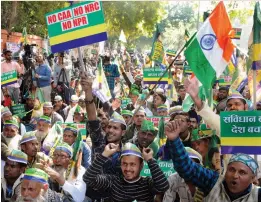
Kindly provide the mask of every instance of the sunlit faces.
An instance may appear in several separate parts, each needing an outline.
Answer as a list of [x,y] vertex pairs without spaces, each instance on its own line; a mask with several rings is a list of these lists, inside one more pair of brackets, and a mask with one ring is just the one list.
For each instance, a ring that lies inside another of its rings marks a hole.
[[36,130],[39,131],[44,132],[42,133],[47,134],[48,133],[50,128],[51,128],[51,125],[50,124],[45,122],[46,121],[38,121],[36,126]]
[[85,117],[84,118],[84,113],[77,113],[75,112],[73,117],[73,121],[76,123],[80,123],[84,121]]
[[165,111],[159,111],[157,112],[158,116],[168,116],[168,111],[167,110]]
[[122,140],[121,139],[125,132],[126,131],[122,129],[122,124],[120,123],[118,123],[110,121],[107,127],[106,128],[106,136],[108,143],[118,143]]
[[134,181],[138,179],[140,175],[140,173],[143,167],[143,163],[142,159],[136,156],[130,155],[128,156],[123,156],[121,159],[121,168],[124,178],[129,181]]
[[159,95],[156,95],[154,98],[153,104],[157,107],[158,106],[161,104],[164,104],[165,103]]
[[139,111],[134,115],[133,120],[135,125],[140,126],[141,126],[143,120],[145,120],[145,113],[140,111]]
[[244,111],[248,109],[248,107],[246,103],[245,104],[244,100],[237,98],[233,98],[228,100],[226,105],[227,109],[227,111]]
[[189,118],[188,116],[177,114],[179,115],[175,115],[174,120],[180,120],[181,122],[181,132],[184,132],[189,129],[190,123]]
[[255,176],[254,174],[250,168],[244,164],[240,162],[233,162],[228,165],[227,170],[225,174],[225,181],[230,192],[234,194],[238,194],[241,193],[246,190],[251,183],[253,183]]

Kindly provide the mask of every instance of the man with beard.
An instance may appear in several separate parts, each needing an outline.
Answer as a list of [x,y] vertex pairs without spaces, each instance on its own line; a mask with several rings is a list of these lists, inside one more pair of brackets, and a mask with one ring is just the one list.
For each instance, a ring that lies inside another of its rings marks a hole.
[[204,201],[223,202],[235,201],[242,202],[248,202],[261,201],[261,188],[253,185],[254,180],[258,170],[258,165],[256,161],[250,156],[246,154],[241,153],[233,154],[229,161],[227,171],[226,169],[225,175],[221,175],[217,172],[203,167],[192,161],[185,150],[183,145],[179,137],[179,134],[181,130],[180,121],[173,121],[166,124],[165,129],[165,134],[168,139],[166,144],[169,150],[171,158],[173,162],[175,169],[178,173],[185,181],[189,181],[195,186],[199,188],[203,191],[204,195]]
[[47,116],[41,116],[38,120],[36,127],[35,135],[40,145],[39,144],[40,151],[45,153],[48,156],[51,148],[59,138],[60,137],[55,134],[51,133],[51,119]]
[[[121,116],[115,111],[108,124],[105,134],[102,130],[101,125],[101,121],[97,117],[96,108],[93,97],[92,92],[92,84],[91,80],[87,78],[87,76],[82,73],[81,78],[81,84],[82,88],[85,92],[85,99],[87,115],[88,116],[87,127],[88,128],[92,143],[92,160],[94,160],[96,156],[104,151],[105,145],[109,143],[120,144],[121,146],[121,141],[126,129],[126,124],[122,116]],[[120,162],[120,157],[121,151],[117,151],[103,166],[103,173],[121,175]],[[109,197],[106,191],[102,192],[98,192],[88,188],[86,193],[88,197],[89,197],[93,200],[104,200]]]
[[45,102],[43,105],[43,113],[46,117],[47,116],[51,118],[51,123],[52,127],[56,122],[60,121],[58,122],[64,122],[64,121],[61,115],[54,111],[53,108],[52,103],[50,102]]
[[[126,143],[122,149],[121,158],[121,168],[123,176],[111,175],[104,175],[102,169],[103,165],[105,164],[109,157],[116,153],[120,149],[118,144],[109,143],[105,148],[102,154],[98,154],[93,163],[87,170],[83,177],[87,185],[97,190],[103,191],[104,190],[109,190],[109,194],[111,201],[125,202],[128,201],[140,201],[149,202],[154,201],[155,194],[163,194],[169,187],[168,182],[153,156],[153,151],[147,148],[143,148],[143,154],[134,144]],[[140,173],[143,167],[143,158],[148,164],[149,168],[151,172],[151,177],[140,177]]]
[[58,96],[55,96],[54,101],[55,105],[54,103],[54,111],[58,113],[58,114],[62,116],[63,120],[66,120],[65,115],[63,110],[68,106],[63,102],[61,95],[60,97],[60,95],[56,95]]
[[149,148],[153,149],[153,153],[156,155],[158,151],[159,146],[157,145],[159,144],[155,144],[154,141],[157,135],[158,129],[155,127],[153,122],[147,120],[143,120],[140,131],[138,132],[137,139],[133,140],[132,139],[132,143],[134,143],[142,152],[143,148],[151,147]]
[[7,158],[4,168],[4,177],[2,177],[1,182],[1,188],[3,192],[4,196],[4,201],[8,201],[12,198],[15,199],[16,197],[17,192],[17,188],[19,185],[22,178],[22,174],[23,174],[26,168],[27,164],[27,155],[19,150],[18,150],[13,149],[11,153]]
[[[74,124],[67,124],[65,128],[64,127],[63,137],[63,141],[68,144],[73,148],[77,146],[75,143],[76,140],[78,135],[82,135],[78,133],[78,131],[77,126]],[[81,165],[85,168],[87,169],[90,166],[91,162],[91,150],[89,146],[84,142],[82,140],[81,144],[82,154],[82,160]]]
[[[125,143],[132,140],[131,139],[135,140],[137,137],[138,132],[140,131],[141,125],[143,121],[146,117],[146,115],[145,111],[143,107],[140,107],[136,113],[134,114],[133,119],[133,123],[127,127],[126,134],[123,136],[122,141],[124,143]],[[137,109],[133,111],[135,112]]]
[[21,189],[20,193],[15,201],[18,202],[72,202],[74,201],[71,197],[67,192],[62,195],[55,192],[50,189],[49,190],[48,179],[48,174],[43,171],[39,169],[35,168],[30,168],[25,171],[25,173],[21,183]]
[[217,101],[218,103],[216,107],[217,113],[218,114],[220,114],[220,112],[225,110],[226,108],[226,100],[228,96],[229,89],[226,87],[220,87],[218,92],[218,96]]
[[[82,177],[85,172],[85,168],[81,166],[80,166],[78,170],[74,164],[71,160],[73,156],[73,149],[68,144],[63,142],[63,143],[58,144],[53,154],[53,165],[51,168],[48,164],[44,163],[43,164],[43,170],[50,176],[49,181],[49,183],[50,189],[59,193],[68,192],[76,202],[81,202],[84,200],[85,196],[86,189],[86,185],[83,181]],[[76,171],[75,169],[77,169],[77,172]]]
[[14,120],[8,120],[4,122],[3,128],[3,132],[1,136],[1,159],[5,161],[6,159],[10,154],[13,149],[19,149],[19,143],[21,139],[21,137],[18,133],[18,123]]
[[29,132],[25,133],[20,142],[21,149],[28,157],[28,163],[27,168],[33,168],[38,167],[40,162],[42,161],[51,163],[51,161],[48,156],[41,152],[38,152],[39,146],[39,144],[35,135],[34,132]]

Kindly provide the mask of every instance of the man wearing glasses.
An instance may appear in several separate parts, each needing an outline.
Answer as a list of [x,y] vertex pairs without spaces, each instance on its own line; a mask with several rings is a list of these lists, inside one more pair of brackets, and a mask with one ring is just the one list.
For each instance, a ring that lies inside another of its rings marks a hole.
[[71,146],[70,147],[67,143],[61,142],[63,143],[58,144],[54,151],[52,161],[53,159],[53,166],[50,167],[47,163],[42,164],[42,168],[49,176],[49,186],[51,190],[61,193],[67,192],[73,197],[74,201],[78,202],[82,202],[84,200],[85,196],[86,189],[86,185],[82,178],[84,173],[85,173],[85,168],[81,166],[79,168],[76,173],[75,170],[75,166],[71,163],[71,159],[73,156],[73,150]]

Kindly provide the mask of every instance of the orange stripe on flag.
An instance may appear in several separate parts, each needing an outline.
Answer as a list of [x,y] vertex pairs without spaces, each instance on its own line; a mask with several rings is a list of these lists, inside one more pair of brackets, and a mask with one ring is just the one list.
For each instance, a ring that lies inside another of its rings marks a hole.
[[212,28],[216,35],[219,46],[223,49],[223,57],[228,63],[230,59],[234,49],[234,45],[232,43],[231,37],[230,35],[233,30],[223,2],[222,0],[215,8],[209,17],[209,20],[211,24]]

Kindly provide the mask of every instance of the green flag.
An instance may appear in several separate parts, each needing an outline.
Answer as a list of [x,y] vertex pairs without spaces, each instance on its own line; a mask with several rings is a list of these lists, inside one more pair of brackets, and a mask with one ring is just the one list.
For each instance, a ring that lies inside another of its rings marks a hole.
[[156,24],[156,32],[154,34],[152,48],[151,52],[150,57],[151,60],[157,62],[161,64],[162,64],[166,63],[164,61],[164,49],[161,37],[162,30],[159,24]]

